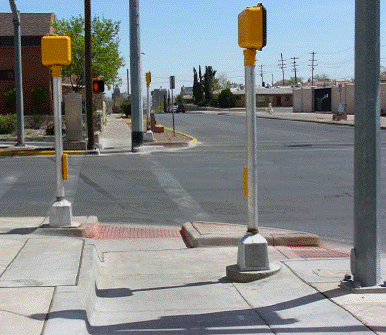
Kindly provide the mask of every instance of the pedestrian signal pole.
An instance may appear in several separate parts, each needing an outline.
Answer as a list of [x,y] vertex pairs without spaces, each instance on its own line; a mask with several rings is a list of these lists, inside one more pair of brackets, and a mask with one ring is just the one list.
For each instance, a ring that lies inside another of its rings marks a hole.
[[146,79],[147,93],[147,130],[149,130],[150,126],[150,90],[151,76],[151,72],[149,71],[144,75],[146,75]]
[[50,67],[53,79],[53,94],[54,116],[55,142],[56,168],[56,188],[57,198],[50,211],[50,226],[72,226],[72,212],[71,203],[65,199],[64,184],[64,180],[68,178],[67,165],[67,156],[63,154],[62,127],[62,118],[61,103],[62,99],[61,92],[62,81],[61,74],[61,67],[71,64],[71,39],[67,36],[52,35],[43,37],[41,42],[42,56],[42,61],[43,65]]
[[172,107],[171,105],[172,110],[173,124],[173,136],[176,136],[175,129],[175,121],[174,108],[174,104],[173,91],[175,88],[175,76],[170,76],[170,87],[172,94]]
[[151,76],[151,72],[149,71],[144,75],[146,76],[147,96],[147,130],[145,136],[145,141],[154,141],[153,134],[150,124],[150,90]]
[[257,197],[258,193],[257,182],[257,151],[256,128],[256,104],[255,81],[256,50],[261,51],[266,44],[266,10],[260,2],[256,7],[249,7],[239,14],[238,19],[238,42],[240,47],[244,49],[245,80],[246,96],[246,115],[247,137],[247,169],[246,173],[247,179],[248,222],[246,235],[241,238],[239,242],[238,249],[237,266],[227,266],[227,277],[232,280],[237,281],[250,281],[271,275],[280,269],[279,265],[270,266],[268,258],[268,245],[266,239],[258,232],[258,208]]

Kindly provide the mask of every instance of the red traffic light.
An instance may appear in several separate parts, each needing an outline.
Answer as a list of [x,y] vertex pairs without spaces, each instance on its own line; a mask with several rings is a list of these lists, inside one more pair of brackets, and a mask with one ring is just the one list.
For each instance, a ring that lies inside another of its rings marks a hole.
[[104,92],[104,80],[96,79],[97,80],[93,80],[93,92],[99,93],[97,92]]

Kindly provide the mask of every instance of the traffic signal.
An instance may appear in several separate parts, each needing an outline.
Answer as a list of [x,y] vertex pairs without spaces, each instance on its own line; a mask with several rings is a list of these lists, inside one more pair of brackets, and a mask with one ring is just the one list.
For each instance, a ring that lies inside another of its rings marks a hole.
[[100,79],[94,79],[93,82],[93,92],[97,93],[104,92],[104,80]]
[[261,51],[266,44],[267,26],[266,14],[266,10],[260,2],[256,7],[248,7],[238,15],[238,43],[241,48],[253,49]]

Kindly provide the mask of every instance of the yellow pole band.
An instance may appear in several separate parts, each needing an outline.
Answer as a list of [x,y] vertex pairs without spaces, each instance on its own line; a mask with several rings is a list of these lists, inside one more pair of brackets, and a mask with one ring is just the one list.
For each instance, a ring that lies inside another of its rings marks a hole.
[[65,152],[62,156],[62,174],[63,180],[68,180],[68,168],[67,159],[67,155]]
[[52,72],[52,76],[55,77],[61,77],[61,66],[52,66],[51,68]]
[[244,197],[247,198],[248,198],[248,183],[247,181],[248,171],[247,167],[245,167],[243,168],[244,184]]
[[254,49],[247,49],[243,51],[244,55],[244,66],[255,66],[256,64],[256,50]]

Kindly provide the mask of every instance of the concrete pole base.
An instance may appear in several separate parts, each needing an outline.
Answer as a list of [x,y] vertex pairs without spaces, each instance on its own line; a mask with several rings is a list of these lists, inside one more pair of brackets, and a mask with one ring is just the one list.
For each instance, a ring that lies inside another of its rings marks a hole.
[[53,204],[51,208],[50,215],[49,225],[53,227],[67,227],[72,226],[72,210],[71,203],[64,199],[62,200],[58,200]]
[[153,132],[151,130],[147,130],[145,134],[145,139],[143,139],[147,142],[151,142],[154,141]]
[[273,263],[268,270],[256,271],[244,271],[240,270],[236,264],[235,265],[231,265],[226,267],[226,279],[233,282],[239,282],[243,283],[250,282],[265,278],[272,275],[276,273],[280,270],[281,266],[277,263]]
[[238,249],[238,255],[237,264],[238,268],[242,271],[262,271],[269,270],[268,249],[268,244],[266,240],[262,235],[258,234],[254,234],[249,232],[239,240]]

